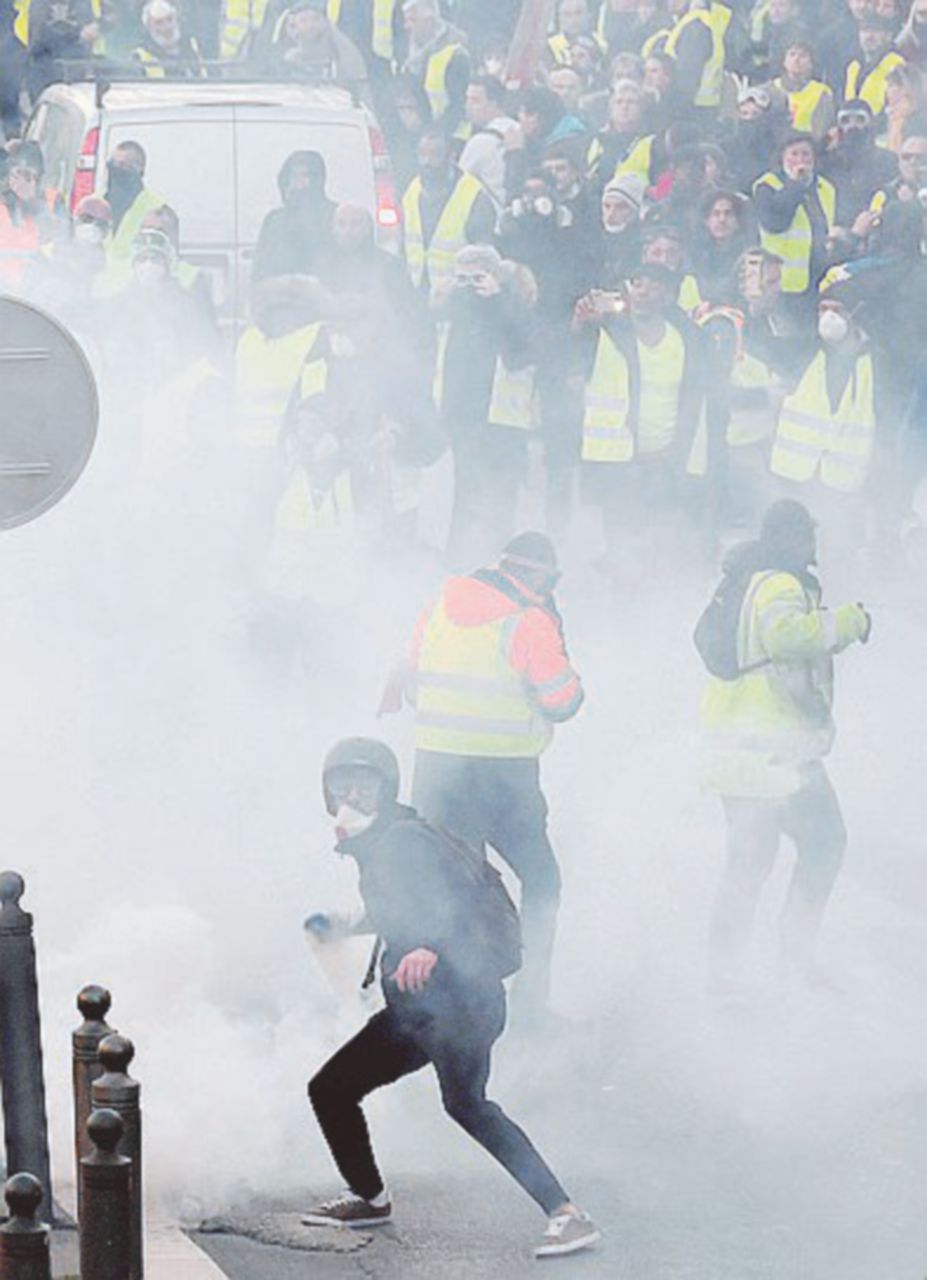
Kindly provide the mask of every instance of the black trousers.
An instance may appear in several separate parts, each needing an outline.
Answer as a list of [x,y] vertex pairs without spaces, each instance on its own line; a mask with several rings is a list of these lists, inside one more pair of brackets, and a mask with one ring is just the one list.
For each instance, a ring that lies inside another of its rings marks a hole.
[[547,832],[547,805],[540,786],[539,763],[536,758],[504,759],[460,756],[430,751],[417,751],[411,801],[423,819],[444,828],[475,847],[492,846],[517,875],[521,884],[521,912],[525,957],[512,997],[518,1012],[530,1015],[545,1008],[549,994],[551,965],[562,879]]
[[312,1105],[339,1171],[351,1190],[368,1201],[382,1192],[384,1185],[376,1164],[361,1103],[368,1094],[432,1063],[438,1079],[445,1112],[488,1151],[512,1176],[549,1216],[570,1199],[523,1131],[496,1104],[486,1099],[492,1045],[505,1025],[505,1002],[501,987],[488,1006],[471,1015],[467,1012],[454,1019],[406,1018],[390,1006],[374,1015],[360,1032],[335,1053],[310,1082],[308,1089]]
[[817,764],[810,772],[808,783],[799,791],[782,799],[724,798],[728,840],[727,864],[713,912],[711,936],[713,970],[721,976],[737,965],[748,942],[759,895],[774,866],[782,835],[788,836],[794,844],[797,856],[786,901],[780,920],[782,960],[800,967],[810,962],[821,919],[841,866],[847,838],[839,803],[823,765]]

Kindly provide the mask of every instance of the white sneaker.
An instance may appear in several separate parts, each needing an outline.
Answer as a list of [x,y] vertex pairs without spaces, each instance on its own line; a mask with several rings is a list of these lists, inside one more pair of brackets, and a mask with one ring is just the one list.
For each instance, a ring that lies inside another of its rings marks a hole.
[[569,1209],[550,1217],[541,1243],[535,1248],[535,1257],[540,1258],[570,1254],[591,1246],[601,1240],[601,1235],[589,1215],[577,1209]]
[[320,1204],[301,1217],[302,1224],[307,1226],[370,1227],[388,1222],[391,1216],[391,1206],[389,1202],[379,1207],[348,1191],[342,1195]]

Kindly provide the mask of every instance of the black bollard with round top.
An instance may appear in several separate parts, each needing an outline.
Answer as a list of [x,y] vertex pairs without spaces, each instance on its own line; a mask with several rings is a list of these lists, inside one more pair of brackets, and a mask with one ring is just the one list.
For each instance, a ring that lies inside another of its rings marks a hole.
[[50,1230],[48,1225],[36,1217],[44,1197],[44,1190],[38,1179],[30,1173],[24,1172],[13,1176],[5,1183],[4,1194],[10,1218],[0,1227],[0,1280],[51,1280]]
[[82,1211],[80,1226],[80,1280],[130,1280],[132,1273],[132,1211],[131,1160],[116,1151],[125,1131],[121,1115],[110,1109],[100,1109],[91,1113],[86,1128],[92,1151],[80,1161],[79,1176]]
[[131,1264],[129,1274],[130,1280],[143,1280],[142,1161],[142,1133],[140,1095],[140,1084],[128,1075],[128,1069],[134,1057],[135,1051],[131,1040],[119,1034],[110,1034],[99,1043],[99,1058],[104,1072],[90,1085],[93,1109],[108,1109],[117,1113],[123,1122],[123,1134],[118,1146],[119,1154],[127,1156],[131,1163]]
[[[115,1030],[107,1024],[106,1017],[111,1006],[111,994],[105,987],[87,984],[79,993],[76,1000],[77,1007],[83,1019],[82,1024],[72,1032],[72,1077],[73,1085],[76,1164],[79,1170],[81,1160],[92,1152],[94,1148],[87,1131],[87,1122],[93,1108],[91,1093],[92,1082],[102,1074],[104,1069],[99,1059],[99,1044]],[[81,1186],[78,1178],[78,1221],[81,1213]]]
[[42,1189],[41,1216],[44,1221],[52,1222],[52,1198],[37,978],[32,916],[19,906],[26,887],[23,879],[17,872],[0,872],[0,1075],[7,1169],[31,1173],[38,1179]]

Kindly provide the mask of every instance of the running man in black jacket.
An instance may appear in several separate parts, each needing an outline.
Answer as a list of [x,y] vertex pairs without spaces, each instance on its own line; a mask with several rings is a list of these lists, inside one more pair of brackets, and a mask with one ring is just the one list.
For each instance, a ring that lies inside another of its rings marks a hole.
[[309,1084],[309,1097],[348,1192],[318,1206],[302,1218],[307,1225],[371,1226],[390,1220],[391,1202],[374,1158],[361,1103],[367,1094],[431,1063],[436,1070],[445,1111],[503,1165],[546,1214],[549,1222],[536,1256],[571,1253],[597,1242],[599,1234],[590,1218],[576,1207],[522,1130],[485,1094],[492,1046],[504,1028],[506,1012],[503,982],[486,964],[486,948],[474,946],[474,923],[467,913],[468,895],[445,836],[418,818],[414,810],[397,802],[400,768],[391,750],[380,742],[355,738],[336,745],[326,760],[323,777],[326,808],[335,818],[339,852],[353,857],[358,864],[360,892],[366,909],[365,927],[382,941],[381,977],[386,1006],[324,1065]]

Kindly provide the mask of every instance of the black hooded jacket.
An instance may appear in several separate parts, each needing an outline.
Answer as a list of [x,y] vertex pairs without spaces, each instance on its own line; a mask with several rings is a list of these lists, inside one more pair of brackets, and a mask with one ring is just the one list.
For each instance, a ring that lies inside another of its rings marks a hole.
[[[396,804],[377,816],[373,825],[362,834],[340,842],[337,851],[355,858],[359,871],[359,887],[366,911],[366,922],[384,945],[381,961],[382,987],[387,1004],[399,1011],[426,1012],[433,1016],[450,1017],[464,1005],[490,1003],[500,993],[501,983],[483,972],[467,916],[467,897],[462,879],[455,876],[453,857],[442,834],[420,819],[412,807]],[[422,946],[434,951],[440,959],[423,993],[400,993],[393,976],[404,955]]]

